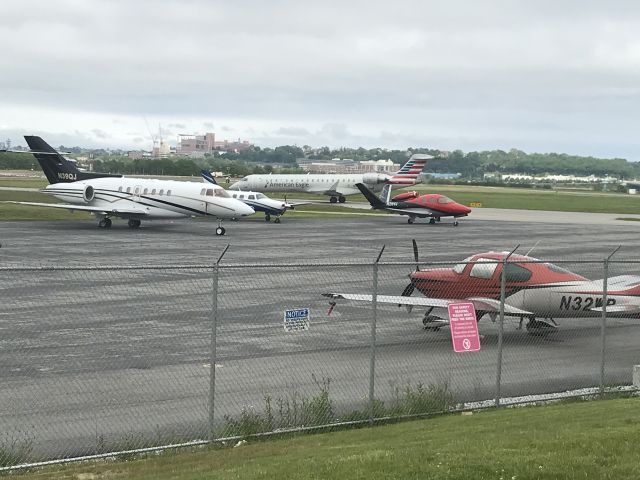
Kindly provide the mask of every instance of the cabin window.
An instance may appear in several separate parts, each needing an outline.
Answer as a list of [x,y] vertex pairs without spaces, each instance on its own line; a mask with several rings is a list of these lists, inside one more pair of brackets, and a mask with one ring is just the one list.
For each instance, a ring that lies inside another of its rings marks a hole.
[[151,195],[156,195],[156,189],[154,188],[153,190],[152,188]]
[[129,194],[131,193],[131,187],[127,187],[126,189],[126,193]]
[[204,196],[206,192],[206,190],[207,189],[203,188],[200,193],[200,195]]
[[471,270],[470,275],[472,277],[484,279],[490,279],[493,275],[496,269],[498,261],[492,259],[480,258],[475,261]]
[[212,189],[207,189],[206,192],[206,196],[213,196],[214,194],[214,190]]
[[239,199],[244,199],[244,195],[242,194],[240,194],[239,197]]
[[164,192],[164,190],[162,189],[159,190],[159,195],[162,196]]
[[248,195],[248,199],[251,200],[255,200],[255,195]]
[[143,193],[143,195],[147,195],[148,191],[148,189],[146,188],[144,188]]
[[237,197],[237,194],[234,193],[233,195],[232,193],[232,197],[235,198]]
[[166,194],[169,196],[171,195],[171,190],[169,190],[171,189],[167,190]]
[[118,192],[122,192],[123,191],[123,187],[121,186],[118,188]]
[[532,274],[528,269],[520,265],[511,263],[507,263],[505,268],[506,278],[506,282],[526,282],[531,278]]
[[427,199],[428,203],[432,203],[433,204],[437,203],[437,199],[433,197],[431,197]]

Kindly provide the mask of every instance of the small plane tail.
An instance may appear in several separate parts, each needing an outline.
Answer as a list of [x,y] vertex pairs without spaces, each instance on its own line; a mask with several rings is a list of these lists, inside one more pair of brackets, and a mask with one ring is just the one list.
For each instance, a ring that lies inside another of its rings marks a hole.
[[47,143],[40,136],[24,136],[25,139],[30,149],[29,153],[33,154],[39,163],[46,177],[50,184],[59,183],[67,183],[94,178],[113,177],[122,177],[122,175],[118,175],[102,173],[96,173],[84,172],[78,169],[75,163],[67,159]]
[[[375,193],[370,190],[362,183],[356,183],[355,185],[365,197],[369,202],[374,209],[381,209],[386,207],[386,202],[379,198]],[[390,192],[390,185],[385,185],[383,192],[389,187]]]
[[205,170],[201,170],[201,175],[205,181],[213,184],[218,185],[217,180],[216,182],[215,177],[209,170],[203,169]]
[[425,154],[413,154],[406,163],[402,166],[400,170],[394,174],[389,181],[389,183],[397,185],[412,185],[420,182],[420,175],[426,165],[428,160],[433,158],[433,156]]

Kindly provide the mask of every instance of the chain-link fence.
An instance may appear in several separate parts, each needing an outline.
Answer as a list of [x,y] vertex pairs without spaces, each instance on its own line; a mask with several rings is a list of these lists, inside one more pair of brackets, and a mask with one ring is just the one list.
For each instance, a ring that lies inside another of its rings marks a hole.
[[[640,278],[633,273],[639,265],[632,262],[548,262],[496,254],[452,264],[403,263],[235,265],[87,268],[3,268],[0,280],[0,467],[52,460],[301,428],[445,411],[481,401],[500,405],[509,397],[533,395],[549,396],[568,390],[631,384],[633,365],[639,364]],[[470,301],[477,316],[481,350],[456,354],[452,348],[447,304]]]

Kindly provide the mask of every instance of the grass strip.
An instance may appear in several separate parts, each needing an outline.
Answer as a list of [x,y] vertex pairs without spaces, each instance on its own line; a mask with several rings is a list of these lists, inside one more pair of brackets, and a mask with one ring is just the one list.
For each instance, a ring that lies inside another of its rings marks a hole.
[[148,480],[243,479],[314,479],[321,478],[382,479],[398,478],[523,480],[528,479],[640,479],[640,466],[637,451],[640,440],[640,401],[637,397],[611,400],[582,402],[562,402],[556,405],[483,411],[472,415],[453,414],[423,420],[313,435],[296,435],[283,438],[250,442],[238,448],[207,448],[186,452],[174,451],[127,461],[102,461],[47,468],[10,476],[22,479],[133,479]]

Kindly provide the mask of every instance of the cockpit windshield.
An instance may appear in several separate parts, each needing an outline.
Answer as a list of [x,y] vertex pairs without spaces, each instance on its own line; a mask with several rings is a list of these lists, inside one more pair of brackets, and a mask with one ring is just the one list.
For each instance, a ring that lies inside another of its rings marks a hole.
[[229,194],[223,189],[222,188],[218,188],[214,190],[214,194],[216,197],[231,198]]
[[455,273],[459,274],[463,273],[464,270],[468,263],[466,262],[470,262],[472,260],[473,256],[469,256],[471,257],[464,258],[463,263],[457,263],[453,269]]
[[546,262],[548,263],[543,264],[553,272],[565,274],[573,274],[570,271],[551,263]]
[[454,201],[449,198],[445,196],[442,196],[438,198],[438,203],[441,204],[446,204],[451,203]]
[[265,195],[261,193],[257,193],[256,195],[256,199],[262,199],[267,197]]

